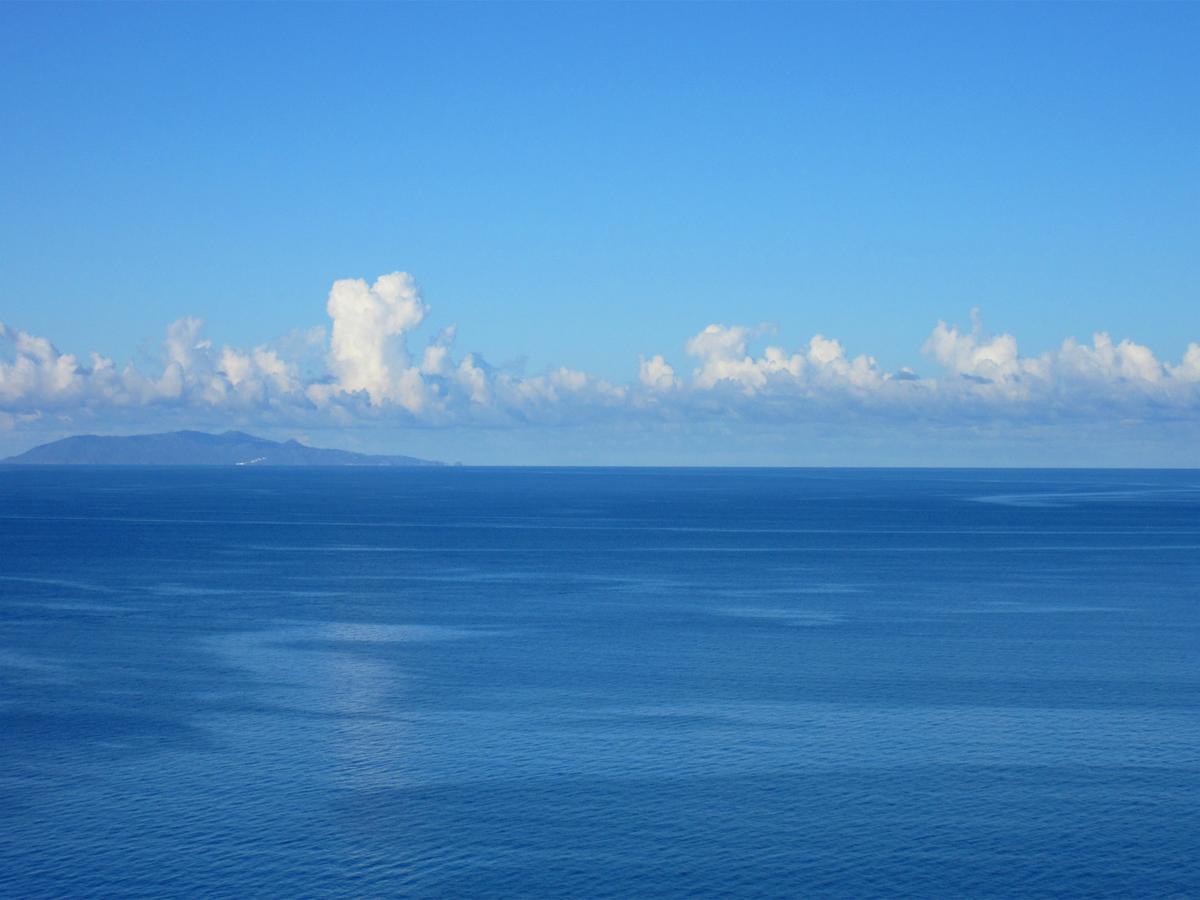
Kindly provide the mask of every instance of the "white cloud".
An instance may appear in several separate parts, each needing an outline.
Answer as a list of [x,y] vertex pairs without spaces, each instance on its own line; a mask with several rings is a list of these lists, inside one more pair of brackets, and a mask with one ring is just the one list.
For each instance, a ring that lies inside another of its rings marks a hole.
[[1126,339],[1115,345],[1108,334],[1102,332],[1094,335],[1092,347],[1079,344],[1072,338],[1066,339],[1057,357],[1062,369],[1097,382],[1124,381],[1159,382],[1166,374],[1164,366],[1159,363],[1150,349]]
[[[334,283],[327,300],[327,312],[332,321],[332,334],[329,352],[329,365],[338,389],[345,392],[365,391],[374,407],[392,401],[413,412],[420,410],[427,400],[418,371],[410,367],[404,335],[422,322],[428,312],[414,280],[408,273],[396,272],[379,277],[370,287],[363,279],[343,279]],[[315,398],[328,399],[328,392],[318,392]]]
[[1048,360],[1044,358],[1033,359],[1019,356],[1016,339],[1008,334],[986,337],[982,336],[977,311],[972,311],[973,327],[969,333],[961,333],[956,326],[948,326],[940,320],[922,347],[922,351],[931,356],[952,374],[994,383],[1018,382],[1023,376],[1044,377]]
[[819,334],[812,337],[806,350],[790,353],[780,346],[767,346],[757,359],[747,352],[749,340],[755,332],[744,326],[710,325],[686,343],[686,352],[700,359],[700,366],[693,373],[692,389],[708,390],[724,384],[737,387],[744,395],[751,396],[764,391],[809,396],[823,390],[841,392],[867,389],[880,386],[887,379],[873,358],[865,355],[848,358],[840,342]]
[[452,325],[445,328],[429,343],[424,352],[420,368],[422,373],[426,375],[449,375],[452,369],[450,354],[456,334],[456,327]]
[[1200,344],[1192,342],[1188,346],[1180,365],[1169,367],[1172,378],[1182,382],[1200,382]]
[[1022,357],[1015,336],[985,334],[976,315],[968,332],[939,321],[920,349],[942,367],[941,375],[920,377],[909,366],[887,373],[869,354],[850,355],[840,341],[818,334],[793,351],[776,342],[757,349],[767,330],[760,326],[711,324],[685,342],[684,351],[696,362],[688,377],[662,353],[639,357],[636,380],[620,386],[564,365],[527,377],[494,368],[476,353],[455,353],[455,326],[441,328],[413,360],[407,342],[430,314],[412,277],[399,271],[375,280],[344,279],[333,284],[326,305],[331,327],[295,331],[280,341],[247,349],[212,345],[199,318],[186,317],[167,326],[159,366],[137,368],[94,354],[85,360],[58,351],[48,340],[0,325],[0,423],[6,428],[26,427],[43,412],[150,419],[162,413],[228,415],[301,427],[381,420],[429,426],[555,424],[618,417],[645,420],[891,422],[919,420],[952,426],[981,421],[1121,421],[1196,417],[1200,412],[1200,343],[1191,343],[1178,364],[1160,362],[1148,347],[1097,332],[1088,344],[1068,338],[1056,351]]
[[665,361],[663,356],[659,354],[647,359],[643,356],[639,360],[639,380],[642,385],[656,392],[667,391],[675,388],[678,384],[673,367]]
[[471,401],[485,407],[490,402],[491,394],[488,383],[488,374],[482,367],[477,364],[473,355],[469,354],[462,359],[454,373],[454,377],[457,382],[467,393]]
[[48,340],[17,330],[13,331],[0,322],[0,340],[9,346],[12,356],[11,362],[0,362],[0,402],[6,406],[20,408],[28,397],[41,397],[60,402],[72,399],[82,391],[83,382],[79,375],[79,364],[74,356],[60,354]]
[[747,345],[753,333],[747,326],[727,326],[712,323],[702,331],[688,340],[685,347],[688,355],[698,358],[700,365],[693,373],[693,380],[697,387],[708,389],[724,381],[739,386],[749,394],[765,384],[765,375],[760,364],[747,354]]

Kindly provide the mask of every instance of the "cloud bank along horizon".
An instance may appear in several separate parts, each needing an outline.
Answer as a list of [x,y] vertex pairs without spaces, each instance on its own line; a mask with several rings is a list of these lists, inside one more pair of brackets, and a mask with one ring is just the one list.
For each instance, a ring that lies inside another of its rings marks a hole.
[[530,376],[488,364],[478,353],[455,354],[455,325],[446,326],[416,352],[409,347],[411,334],[430,314],[413,276],[395,271],[374,280],[344,279],[334,282],[325,304],[331,326],[299,331],[270,344],[250,348],[218,347],[202,335],[203,320],[187,316],[168,325],[159,360],[149,372],[93,353],[85,360],[57,350],[50,340],[0,323],[0,427],[14,429],[86,419],[131,425],[151,422],[168,410],[192,414],[198,422],[228,419],[300,426],[335,426],[375,422],[428,427],[453,426],[510,427],[593,423],[606,420],[677,423],[718,421],[784,423],[855,421],[864,425],[912,422],[968,427],[988,422],[1063,423],[1167,422],[1191,419],[1200,409],[1200,343],[1191,342],[1179,362],[1160,361],[1148,347],[1098,331],[1087,344],[1068,336],[1055,351],[1023,357],[1012,334],[987,335],[974,311],[969,330],[939,320],[919,351],[941,371],[924,376],[908,366],[885,372],[870,354],[850,355],[838,340],[818,334],[794,351],[774,342],[756,351],[771,329],[761,326],[710,324],[685,342],[683,360],[658,351],[632,361],[630,382],[620,385],[564,365]]

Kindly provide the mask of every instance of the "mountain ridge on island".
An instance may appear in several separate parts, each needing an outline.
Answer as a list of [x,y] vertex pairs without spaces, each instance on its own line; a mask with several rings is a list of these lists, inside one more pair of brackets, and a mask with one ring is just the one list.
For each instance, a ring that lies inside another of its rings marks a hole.
[[236,431],[227,431],[220,434],[186,430],[174,432],[123,436],[77,435],[40,445],[20,454],[1,460],[1,465],[157,465],[228,466],[260,465],[267,466],[365,466],[386,467],[441,466],[440,462],[399,455],[372,455],[343,450],[310,447],[295,440],[277,442]]

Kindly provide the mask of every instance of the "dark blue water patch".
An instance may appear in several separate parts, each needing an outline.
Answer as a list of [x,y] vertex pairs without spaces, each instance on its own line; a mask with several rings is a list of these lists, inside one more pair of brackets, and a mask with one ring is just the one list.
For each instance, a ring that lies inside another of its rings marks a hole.
[[25,897],[94,894],[530,896],[1194,895],[1200,893],[1200,715],[1200,473],[1102,471],[0,469],[0,894]]

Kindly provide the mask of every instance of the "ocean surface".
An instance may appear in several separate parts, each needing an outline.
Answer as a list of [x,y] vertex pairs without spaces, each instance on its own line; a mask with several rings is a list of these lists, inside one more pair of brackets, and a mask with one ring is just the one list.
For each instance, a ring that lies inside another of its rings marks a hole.
[[696,897],[1200,896],[1200,471],[318,469],[101,469],[0,467],[0,895],[7,897],[157,896]]

